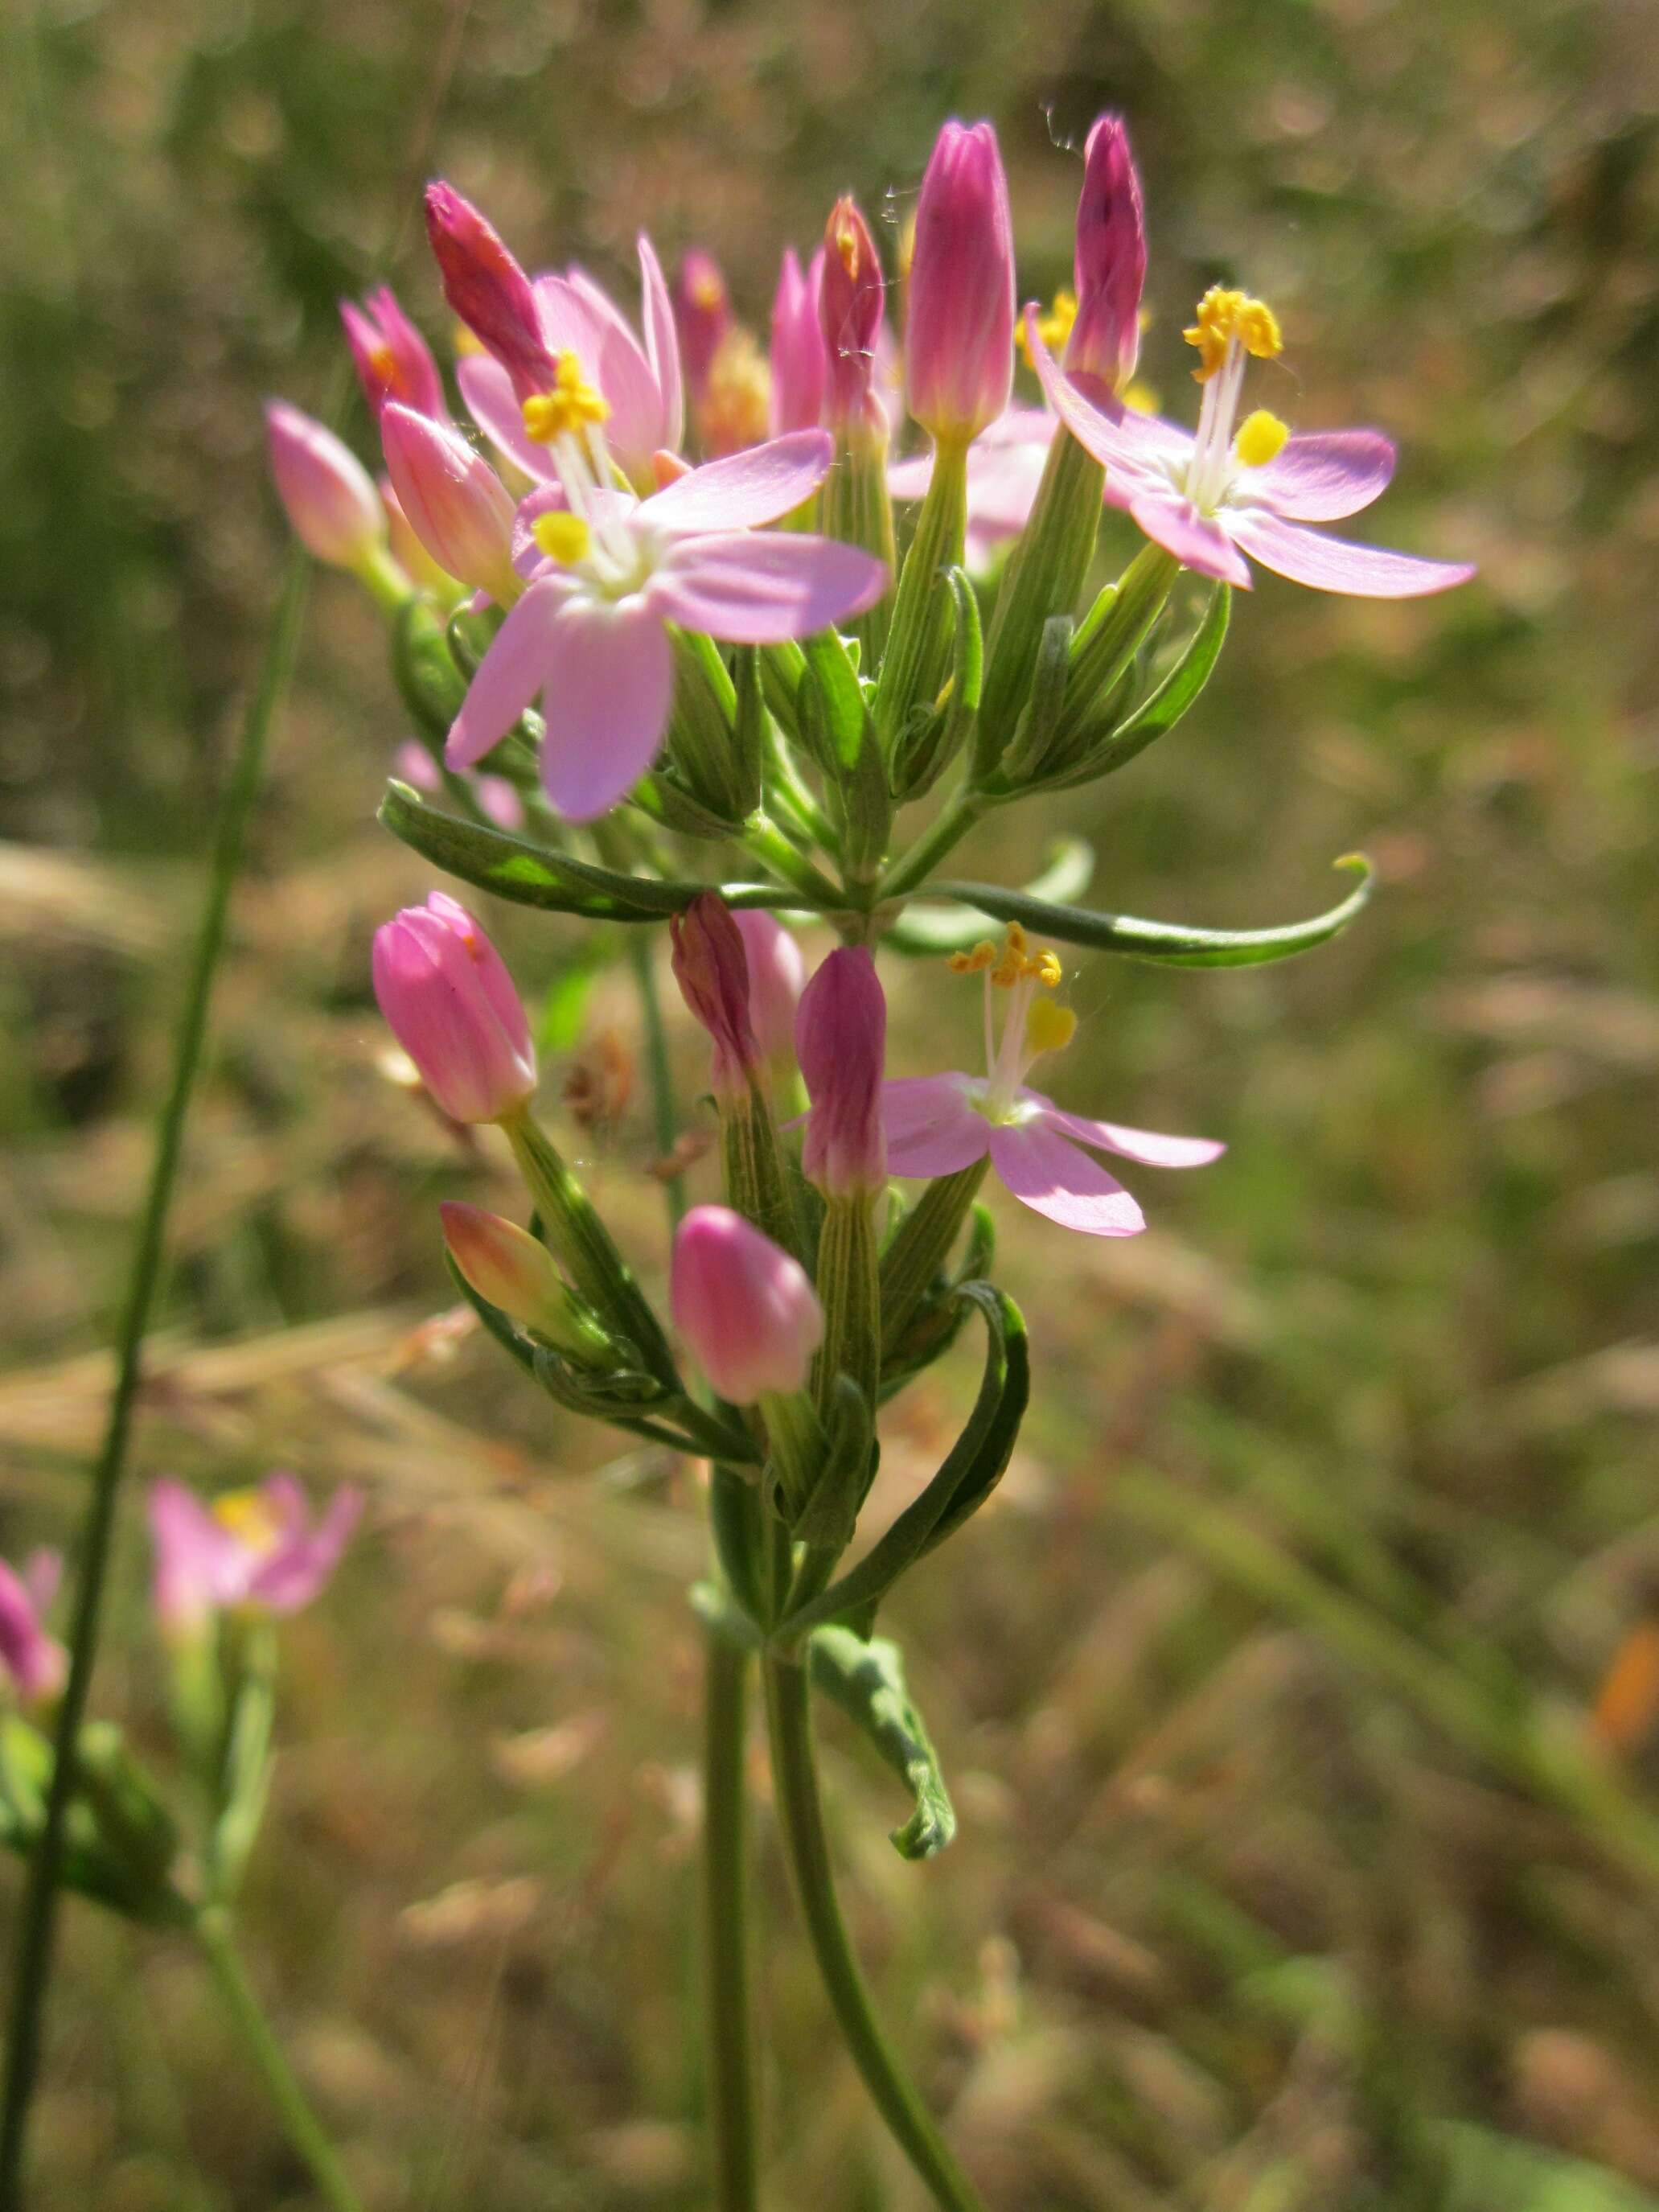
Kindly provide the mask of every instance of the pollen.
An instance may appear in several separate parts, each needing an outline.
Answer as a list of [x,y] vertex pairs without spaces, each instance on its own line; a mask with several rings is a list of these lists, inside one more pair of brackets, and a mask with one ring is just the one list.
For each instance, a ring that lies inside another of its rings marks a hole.
[[698,426],[706,449],[718,456],[761,443],[768,435],[769,419],[770,372],[750,332],[736,325],[724,336],[710,362],[700,408]]
[[1018,922],[1008,923],[1004,945],[990,971],[990,981],[1000,988],[1011,989],[1021,982],[1034,981],[1051,989],[1061,981],[1062,970],[1059,957],[1048,948],[1033,955],[1029,950],[1025,933]]
[[[1071,290],[1063,288],[1055,293],[1049,312],[1037,319],[1037,331],[1044,345],[1051,353],[1058,353],[1067,339],[1076,321],[1079,310],[1077,297]],[[1023,317],[1016,330],[1016,342],[1023,357],[1030,362],[1030,353]]]
[[1034,1055],[1061,1051],[1073,1041],[1077,1027],[1077,1016],[1072,1009],[1060,1005],[1051,999],[1040,998],[1033,1001],[1027,1014],[1025,1030],[1026,1045]]
[[554,389],[525,400],[522,411],[526,434],[538,443],[550,443],[562,436],[581,434],[591,425],[603,424],[611,410],[596,387],[586,380],[576,353],[566,349],[557,356]]
[[968,974],[981,972],[994,968],[999,958],[998,948],[991,940],[982,940],[972,949],[954,952],[949,957],[948,964],[951,971],[957,974]]
[[838,257],[848,278],[856,281],[860,273],[860,242],[857,229],[850,221],[843,221],[836,230],[834,241]]
[[276,1544],[281,1531],[269,1500],[256,1488],[246,1487],[222,1494],[212,1504],[213,1517],[228,1531],[252,1548],[266,1549]]
[[1285,422],[1267,410],[1258,410],[1252,412],[1240,427],[1234,442],[1234,453],[1240,462],[1249,467],[1262,467],[1275,459],[1283,448],[1290,434]]
[[1275,314],[1264,302],[1238,289],[1212,285],[1197,305],[1195,323],[1182,331],[1183,339],[1200,351],[1200,366],[1193,372],[1195,380],[1206,382],[1222,367],[1231,344],[1236,342],[1243,351],[1257,358],[1272,359],[1283,350],[1282,333]]
[[538,515],[532,528],[538,547],[562,566],[570,567],[586,557],[592,537],[588,524],[580,516],[563,509],[553,509]]

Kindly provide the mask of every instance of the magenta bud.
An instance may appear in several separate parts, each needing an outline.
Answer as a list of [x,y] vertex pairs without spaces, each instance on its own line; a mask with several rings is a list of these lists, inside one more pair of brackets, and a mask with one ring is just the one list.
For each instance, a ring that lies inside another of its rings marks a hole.
[[764,909],[744,909],[731,915],[743,944],[748,971],[748,1008],[750,1024],[762,1056],[774,1067],[793,1060],[795,1020],[805,975],[805,961],[799,944],[791,933]]
[[556,368],[543,337],[540,313],[530,280],[494,228],[476,208],[447,183],[438,179],[426,187],[425,209],[428,237],[440,269],[446,299],[453,311],[508,372],[521,401],[552,388]]
[[489,461],[453,427],[397,403],[386,406],[380,421],[387,472],[411,529],[439,568],[507,606],[519,596],[521,586],[511,558],[514,503]]
[[671,918],[673,973],[688,1008],[709,1035],[714,1045],[710,1085],[722,1101],[745,1094],[750,1077],[760,1070],[760,1053],[750,1020],[750,986],[744,939],[732,915],[717,893],[702,892],[684,913]]
[[423,907],[404,909],[374,934],[372,964],[374,985],[380,1008],[440,1109],[459,1123],[488,1122],[514,1118],[532,1097],[537,1079],[536,1059],[525,1012],[501,956],[472,916],[450,896],[436,891]]
[[921,188],[907,299],[905,366],[909,412],[937,441],[968,443],[1006,410],[1012,390],[1016,303],[1013,237],[1006,181],[994,129],[988,121],[967,127],[951,119],[940,131]]
[[714,357],[734,322],[725,276],[713,256],[702,248],[690,248],[680,258],[672,296],[672,308],[686,384],[695,404],[701,400]]
[[377,419],[385,405],[395,402],[440,420],[447,420],[448,412],[441,375],[431,352],[388,286],[370,293],[362,305],[342,301],[340,312],[349,346],[368,407]]
[[885,1181],[885,1152],[881,1109],[885,1026],[884,997],[869,949],[842,947],[827,955],[802,994],[795,1026],[796,1054],[811,1102],[804,1139],[802,1165],[806,1176],[831,1197],[873,1193]]
[[824,256],[821,247],[804,275],[793,247],[784,253],[771,315],[769,354],[771,426],[774,435],[819,426],[823,414],[828,362],[819,303]]
[[0,1560],[0,1672],[9,1679],[21,1703],[33,1705],[55,1699],[62,1689],[67,1671],[67,1658],[63,1646],[45,1630],[42,1619],[57,1589],[61,1570],[58,1553],[43,1550],[30,1555],[21,1577],[5,1562]]
[[389,476],[383,471],[375,481],[386,514],[390,546],[393,559],[416,587],[450,604],[463,593],[461,581],[447,573],[430,555],[416,533],[398,499]]
[[1096,120],[1086,143],[1085,179],[1078,210],[1075,257],[1075,284],[1078,309],[1066,345],[1064,365],[1069,371],[1096,377],[1115,391],[1132,378],[1139,353],[1141,300],[1146,265],[1146,246],[1141,190],[1125,125],[1120,117],[1108,112]]
[[735,1405],[751,1405],[765,1395],[792,1394],[804,1388],[824,1327],[823,1309],[801,1265],[763,1233],[727,1207],[705,1204],[688,1212],[675,1237],[671,1271],[671,1308],[677,1326],[717,1394]]
[[831,428],[860,428],[869,414],[885,288],[876,246],[863,216],[850,196],[836,201],[826,227],[819,294],[820,328],[827,354],[826,418]]
[[386,520],[374,483],[363,466],[332,432],[287,402],[272,401],[265,408],[270,471],[275,486],[295,535],[317,560],[343,568],[358,568],[386,543]]

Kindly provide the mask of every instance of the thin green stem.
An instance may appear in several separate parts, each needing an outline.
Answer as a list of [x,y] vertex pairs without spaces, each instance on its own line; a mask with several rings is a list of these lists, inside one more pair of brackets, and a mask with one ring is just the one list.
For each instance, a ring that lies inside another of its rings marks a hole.
[[744,824],[741,841],[745,848],[784,883],[802,894],[807,905],[825,911],[837,910],[847,903],[847,895],[810,860],[799,853],[775,823],[761,811],[750,815]]
[[965,785],[953,798],[927,830],[892,866],[877,890],[879,902],[921,890],[942,859],[980,819],[988,804],[984,795]]
[[702,1861],[705,1978],[705,2047],[713,2161],[713,2212],[756,2212],[757,2203],[756,2124],[747,1929],[749,1905],[744,1771],[749,1657],[711,1627],[705,1638],[704,1826]]
[[247,1978],[223,1914],[210,1911],[201,1914],[194,1928],[200,1948],[229,2014],[281,2118],[285,2131],[331,2212],[362,2212],[362,2203],[294,2075]]
[[[634,969],[644,1030],[647,1066],[652,1100],[653,1137],[659,1159],[665,1165],[672,1159],[678,1131],[666,1032],[649,933],[636,929],[628,933],[629,957]],[[671,1237],[685,1211],[684,1175],[678,1170],[662,1175]]]
[[290,672],[300,634],[309,563],[296,548],[289,561],[260,678],[244,722],[217,821],[207,890],[175,1042],[171,1085],[159,1121],[155,1152],[118,1340],[116,1382],[92,1484],[81,1550],[81,1575],[70,1638],[70,1667],[55,1729],[53,1773],[41,1833],[32,1857],[21,1912],[0,2135],[0,2209],[19,2212],[27,2106],[37,2075],[68,1813],[76,1782],[76,1750],[94,1670],[113,1530],[140,1374],[142,1350],[163,1265],[167,1227],[190,1101],[201,1060],[215,975],[223,944],[228,902],[260,781],[270,725]]
[[827,1993],[850,2054],[890,2133],[945,2212],[984,2212],[983,2203],[965,2178],[889,2045],[873,2013],[836,1899],[822,1814],[813,1746],[805,1670],[774,1654],[764,1661],[764,1678],[777,1808],[799,1899]]

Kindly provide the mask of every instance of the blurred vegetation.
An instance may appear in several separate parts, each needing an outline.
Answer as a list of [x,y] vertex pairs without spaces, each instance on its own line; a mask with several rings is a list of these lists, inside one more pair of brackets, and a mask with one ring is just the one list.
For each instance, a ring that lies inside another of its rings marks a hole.
[[[1226,1138],[1206,1175],[1138,1186],[1146,1237],[1106,1250],[1005,1221],[1004,1277],[1027,1303],[1040,1408],[996,1509],[908,1591],[896,1618],[964,1819],[943,1862],[902,1863],[888,1795],[857,1746],[827,1729],[858,1935],[931,2094],[998,2212],[1636,2212],[1659,2204],[1659,59],[1641,0],[46,0],[0,20],[0,1550],[71,1539],[207,817],[238,699],[258,652],[282,537],[264,481],[258,401],[270,390],[319,410],[338,354],[335,301],[389,274],[435,336],[437,289],[419,251],[410,150],[452,69],[429,161],[477,195],[531,264],[575,257],[626,278],[633,232],[721,258],[744,311],[763,322],[777,253],[850,185],[892,224],[947,112],[994,117],[1015,193],[1024,286],[1063,279],[1077,165],[1063,150],[1109,102],[1129,112],[1147,183],[1154,258],[1146,368],[1179,390],[1179,326],[1202,285],[1237,271],[1278,306],[1290,337],[1281,411],[1308,427],[1375,419],[1399,434],[1402,470],[1375,534],[1482,564],[1480,580],[1447,599],[1401,606],[1322,599],[1270,579],[1242,604],[1202,711],[1167,744],[1067,811],[1107,904],[1239,927],[1291,918],[1322,901],[1325,863],[1362,845],[1382,889],[1340,944],[1282,969],[1218,975],[1087,962],[1072,998],[1086,1020],[1055,1087],[1082,1109]],[[372,926],[424,879],[372,826],[377,786],[403,732],[372,611],[320,578],[220,998],[137,1470],[367,1479],[374,1525],[326,1602],[285,1636],[287,1753],[248,1907],[258,1978],[371,2202],[689,2209],[699,2202],[693,1920],[695,1649],[680,1589],[701,1548],[684,1474],[610,1462],[534,1405],[489,1349],[422,1326],[447,1294],[433,1202],[441,1192],[514,1201],[501,1161],[463,1152],[386,1080],[366,977]],[[74,1913],[38,2135],[52,2212],[260,2208],[306,2200],[191,1960]],[[757,1866],[773,2202],[840,2212],[915,2203],[830,2053],[769,1847]],[[578,1147],[641,1256],[661,1249],[632,1015],[608,981],[548,1087],[573,1074]],[[99,1696],[147,1742],[160,1734],[133,1515]],[[973,1028],[936,974],[895,974],[894,1061],[902,1073]],[[921,1471],[968,1378],[953,1373],[907,1401],[883,1481],[897,1498]],[[520,974],[567,979],[591,947],[501,917]],[[1013,878],[1059,821],[1031,821],[981,857]]]

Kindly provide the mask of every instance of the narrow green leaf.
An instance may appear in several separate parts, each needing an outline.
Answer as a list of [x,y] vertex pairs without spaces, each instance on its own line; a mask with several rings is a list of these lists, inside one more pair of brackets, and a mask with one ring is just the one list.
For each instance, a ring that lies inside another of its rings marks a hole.
[[[985,934],[991,917],[955,906],[915,901],[906,906],[899,920],[888,930],[883,942],[896,951],[919,956],[929,956],[969,948]],[[1023,889],[1023,897],[1067,904],[1082,896],[1092,878],[1095,864],[1094,849],[1081,837],[1058,841],[1042,872]]]
[[1220,583],[1212,594],[1201,623],[1174,666],[1145,701],[1069,772],[1038,787],[1065,790],[1116,771],[1168,732],[1188,711],[1204,689],[1224,642],[1230,618],[1231,587]]
[[913,1796],[915,1808],[908,1821],[892,1832],[892,1841],[902,1857],[923,1859],[945,1848],[955,1837],[957,1820],[936,1753],[921,1716],[909,1694],[900,1648],[889,1639],[863,1640],[848,1630],[825,1626],[814,1634],[808,1648],[812,1686],[838,1705],[862,1730]]

